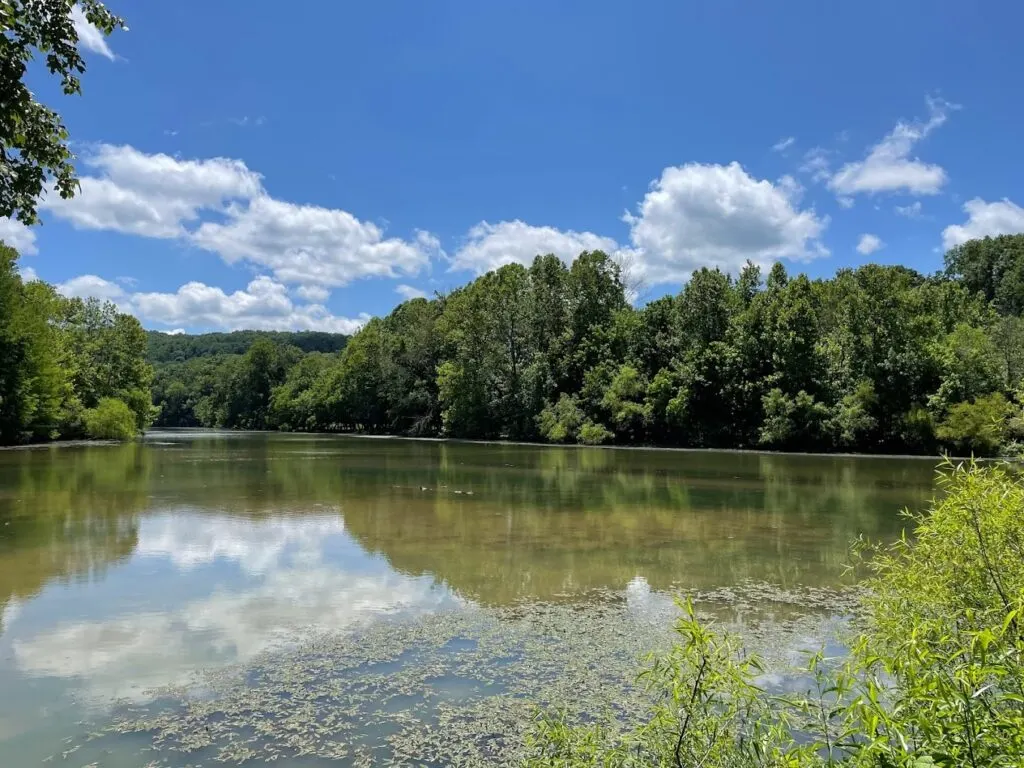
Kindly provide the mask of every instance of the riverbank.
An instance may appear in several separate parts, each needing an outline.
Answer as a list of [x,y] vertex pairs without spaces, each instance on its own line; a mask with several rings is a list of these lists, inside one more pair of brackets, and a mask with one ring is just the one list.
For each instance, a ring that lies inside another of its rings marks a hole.
[[[849,452],[837,453],[802,451],[788,451],[742,448],[707,448],[649,445],[584,445],[576,443],[548,443],[533,441],[518,441],[494,439],[475,439],[401,435],[397,434],[375,434],[355,432],[310,432],[263,430],[238,430],[209,427],[160,427],[148,431],[143,439],[162,432],[179,435],[183,433],[193,432],[209,434],[261,434],[356,438],[366,440],[384,440],[471,445],[519,446],[530,448],[560,448],[586,450],[645,451],[688,453],[709,453],[720,454],[856,458],[900,459],[940,461],[946,458],[955,461],[970,460],[971,456],[945,456],[937,454],[859,453]],[[988,457],[980,461],[1021,461],[1015,457]]]
[[6,446],[0,446],[0,451],[16,451],[39,450],[47,448],[63,448],[93,446],[105,446],[120,445],[131,441],[103,440],[74,439],[72,440],[58,440]]

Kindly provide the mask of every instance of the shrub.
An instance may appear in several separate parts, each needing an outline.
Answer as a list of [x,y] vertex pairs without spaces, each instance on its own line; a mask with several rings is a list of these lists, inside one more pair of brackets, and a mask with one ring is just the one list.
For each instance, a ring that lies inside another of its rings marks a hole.
[[113,398],[103,398],[98,403],[95,408],[87,409],[83,415],[85,430],[88,437],[95,439],[106,439],[125,440],[133,438],[137,433],[137,426],[136,415],[123,401]]
[[581,443],[587,445],[600,445],[609,441],[614,437],[613,433],[601,424],[588,419],[583,424],[579,431],[578,440]]
[[546,405],[537,418],[538,431],[546,440],[557,443],[575,440],[578,432],[584,420],[584,416],[575,397],[563,394],[556,403]]
[[1010,405],[1004,396],[997,392],[984,397],[979,397],[973,402],[964,402],[951,406],[945,419],[940,423],[936,432],[939,439],[955,447],[958,451],[986,456],[994,454],[998,451],[1006,436],[1007,423],[1010,413]]
[[703,766],[707,768],[846,766],[853,768],[939,768],[1024,765],[1024,481],[1004,466],[982,468],[972,463],[948,468],[941,481],[945,495],[925,514],[910,517],[916,530],[889,547],[871,547],[861,627],[845,666],[834,672],[825,671],[820,655],[812,659],[808,670],[815,683],[805,696],[772,697],[755,685],[759,661],[743,653],[740,641],[699,624],[689,604],[676,627],[680,639],[667,655],[654,659],[643,675],[655,694],[649,720],[627,732],[614,722],[571,725],[557,716],[542,715],[527,741],[527,766]]

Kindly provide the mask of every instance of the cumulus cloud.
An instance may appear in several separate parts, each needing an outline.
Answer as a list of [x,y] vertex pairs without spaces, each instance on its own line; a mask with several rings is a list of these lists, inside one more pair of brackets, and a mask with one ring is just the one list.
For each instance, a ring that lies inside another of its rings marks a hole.
[[99,29],[89,22],[81,6],[76,3],[71,9],[71,19],[80,45],[87,50],[97,53],[111,60],[116,57],[108,45],[106,37]]
[[0,217],[0,241],[16,250],[22,255],[29,255],[37,253],[36,236],[34,231],[19,221],[6,217]]
[[783,152],[794,144],[796,140],[795,137],[789,136],[791,137],[786,137],[780,140],[772,146],[772,150],[776,152]]
[[183,332],[183,327],[234,330],[312,330],[351,334],[358,330],[369,318],[365,313],[353,318],[334,315],[320,303],[297,304],[289,297],[287,286],[266,276],[259,276],[249,283],[246,289],[228,293],[219,288],[195,281],[187,283],[174,292],[128,292],[116,283],[95,275],[82,275],[56,285],[56,289],[65,296],[113,301],[123,311],[132,313],[147,325],[157,324],[175,327],[170,333]]
[[533,226],[521,221],[482,222],[471,229],[466,240],[452,258],[452,269],[469,269],[479,274],[509,263],[529,263],[539,254],[553,253],[569,263],[583,250],[603,250],[629,269],[629,280],[648,285],[686,280],[694,269],[702,266],[715,267],[736,273],[748,259],[765,264],[781,258],[803,260],[828,255],[819,239],[829,220],[818,216],[812,208],[802,209],[798,205],[804,189],[789,175],[775,182],[753,178],[737,162],[726,166],[694,164],[666,168],[659,179],[653,182],[636,212],[623,216],[630,227],[630,243],[626,245],[594,233]]
[[370,317],[364,313],[357,318],[335,316],[321,304],[296,305],[289,297],[287,286],[266,276],[259,276],[248,284],[246,289],[226,294],[221,288],[194,281],[183,285],[174,293],[149,292],[132,294],[131,299],[132,310],[143,320],[173,326],[204,327],[231,330],[249,329],[262,330],[312,330],[351,334],[358,330]]
[[413,286],[401,284],[395,287],[395,292],[399,294],[403,299],[408,300],[418,298],[424,298],[427,296],[426,292]]
[[300,285],[295,292],[301,298],[316,303],[322,303],[328,299],[330,295],[330,291],[322,286],[312,285]]
[[37,272],[31,267],[19,266],[18,270],[23,282],[29,282],[39,280]]
[[339,286],[361,277],[396,277],[403,274],[414,274],[429,265],[430,255],[440,246],[435,237],[421,232],[413,243],[397,238],[385,239],[379,227],[372,223],[361,221],[346,211],[284,202],[262,195],[251,199],[247,205],[231,208],[226,222],[204,222],[191,236],[192,242],[202,248],[219,254],[229,263],[245,260],[271,269],[277,278],[287,282]]
[[930,115],[927,121],[899,122],[891,132],[869,150],[864,160],[844,164],[829,180],[829,187],[838,194],[847,196],[859,193],[902,192],[913,194],[937,194],[947,181],[946,172],[940,165],[927,163],[911,155],[914,146],[946,121],[950,113],[958,107],[938,99],[929,99],[928,104]]
[[943,232],[943,246],[948,249],[972,239],[1003,234],[1014,234],[1024,232],[1024,209],[1006,198],[1000,201],[987,202],[980,198],[975,198],[964,204],[963,209],[968,215],[968,219],[964,224],[947,226]]
[[530,264],[538,254],[555,254],[568,264],[584,250],[602,250],[611,254],[618,250],[619,246],[614,239],[589,232],[578,232],[571,230],[562,230],[548,226],[533,226],[519,220],[497,222],[496,224],[481,222],[470,229],[464,242],[452,257],[452,268],[469,270],[481,274],[510,263]]
[[81,189],[75,197],[66,201],[51,193],[41,206],[80,229],[109,230],[155,238],[176,239],[217,254],[230,264],[243,261],[271,271],[279,282],[337,287],[364,276],[395,277],[419,272],[441,253],[438,238],[422,230],[409,240],[386,237],[380,228],[345,211],[277,200],[264,189],[261,176],[239,160],[220,158],[192,160],[142,152],[130,146],[100,145],[84,158],[84,164],[95,173],[81,177]]
[[787,176],[778,183],[755,179],[736,162],[726,166],[695,164],[666,168],[659,179],[654,182],[635,214],[627,214],[625,220],[631,225],[631,240],[646,281],[653,283],[685,280],[694,269],[703,266],[716,267],[735,273],[747,259],[764,263],[782,258],[804,260],[826,255],[827,251],[819,239],[828,223],[827,217],[819,217],[812,208],[798,208],[800,186]]
[[860,236],[856,249],[861,255],[869,255],[884,247],[883,241],[876,235],[868,233]]
[[120,303],[127,299],[124,289],[119,285],[95,275],[88,274],[75,277],[55,286],[56,290],[63,295],[68,297],[85,299],[92,298]]
[[200,160],[180,160],[165,154],[146,154],[130,146],[101,145],[84,157],[84,165],[97,171],[99,176],[81,176],[81,190],[70,200],[51,193],[42,201],[41,206],[80,229],[109,230],[155,238],[184,238],[190,236],[185,224],[197,221],[202,210],[225,212],[229,202],[251,198],[261,193],[261,177],[240,161],[223,158]]

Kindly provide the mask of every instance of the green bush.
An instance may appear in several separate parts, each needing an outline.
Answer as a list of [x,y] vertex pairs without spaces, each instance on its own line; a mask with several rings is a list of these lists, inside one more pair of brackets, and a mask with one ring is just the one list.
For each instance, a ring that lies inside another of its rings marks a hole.
[[137,433],[137,423],[135,414],[123,401],[113,398],[102,398],[95,408],[87,409],[83,415],[85,430],[88,437],[95,439],[106,439],[125,440],[133,438]]
[[710,768],[845,766],[860,768],[952,768],[956,766],[1024,766],[1024,481],[1008,468],[971,465],[950,466],[942,481],[945,496],[925,514],[911,517],[916,531],[891,546],[869,548],[867,589],[862,604],[860,629],[844,667],[829,672],[818,655],[807,668],[814,683],[804,696],[770,696],[754,683],[761,668],[757,659],[743,653],[740,640],[702,626],[689,605],[677,626],[679,640],[667,655],[654,659],[642,676],[655,694],[649,720],[626,732],[614,721],[571,725],[556,715],[542,715],[527,739],[527,766],[702,766]]
[[601,424],[588,419],[584,422],[579,431],[578,438],[579,442],[586,445],[600,445],[609,441],[614,437],[613,433]]
[[576,439],[579,430],[584,420],[584,416],[575,397],[563,394],[556,403],[546,405],[537,418],[538,430],[542,437],[551,442],[559,443],[572,441]]
[[1011,409],[1007,399],[999,392],[982,397],[978,397],[974,402],[963,402],[952,406],[944,420],[940,423],[936,432],[939,439],[951,445],[960,452],[986,456],[996,454],[1006,437],[1007,424]]

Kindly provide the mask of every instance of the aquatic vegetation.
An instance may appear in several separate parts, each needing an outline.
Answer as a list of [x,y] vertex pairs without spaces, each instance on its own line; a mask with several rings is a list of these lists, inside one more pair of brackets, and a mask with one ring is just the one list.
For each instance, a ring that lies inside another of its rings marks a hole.
[[[236,763],[306,757],[358,765],[515,765],[522,759],[525,740],[540,708],[555,708],[577,724],[601,715],[625,729],[641,721],[652,705],[650,694],[636,679],[637,662],[646,652],[668,649],[678,608],[665,593],[627,591],[589,593],[584,601],[521,603],[497,609],[472,607],[416,618],[391,617],[348,634],[316,634],[300,644],[264,654],[253,663],[201,675],[188,686],[158,691],[151,705],[121,704],[113,720],[92,737],[88,746],[99,749],[111,739],[143,737],[154,766],[179,766],[183,759],[202,765],[211,760]],[[773,669],[785,673],[812,637],[812,646],[841,631],[834,608],[853,603],[847,594],[832,590],[776,590],[761,583],[693,595],[704,617],[713,616],[742,632],[748,644],[772,658]]]

